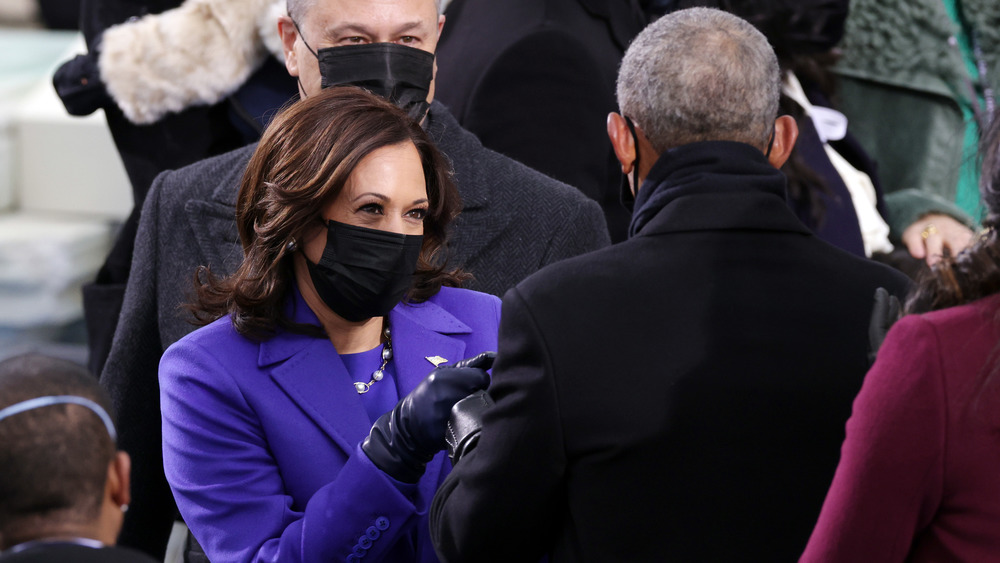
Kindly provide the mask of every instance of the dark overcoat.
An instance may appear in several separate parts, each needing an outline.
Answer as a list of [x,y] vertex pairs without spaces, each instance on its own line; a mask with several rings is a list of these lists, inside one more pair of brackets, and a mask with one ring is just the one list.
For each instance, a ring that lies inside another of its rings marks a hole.
[[[535,561],[548,551],[551,561],[794,561],[805,546],[834,473],[852,403],[868,367],[868,327],[877,286],[902,296],[909,279],[889,267],[846,253],[811,234],[784,202],[784,176],[768,164],[758,149],[740,143],[710,142],[679,147],[660,160],[641,189],[637,206],[641,227],[628,241],[545,268],[506,293],[502,309],[499,350],[489,391],[496,405],[485,414],[478,446],[458,463],[435,497],[431,517],[432,536],[443,561]],[[643,190],[654,190],[657,205],[642,206]]]

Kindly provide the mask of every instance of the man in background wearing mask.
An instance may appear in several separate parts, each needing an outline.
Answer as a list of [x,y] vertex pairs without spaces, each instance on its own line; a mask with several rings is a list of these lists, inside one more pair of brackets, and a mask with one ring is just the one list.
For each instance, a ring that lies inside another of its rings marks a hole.
[[[444,21],[434,0],[290,0],[289,14],[278,22],[285,49],[287,71],[298,80],[301,96],[309,96],[336,84],[358,84],[393,100],[418,118],[452,164],[464,207],[452,230],[450,262],[476,276],[466,287],[499,295],[543,265],[605,246],[609,242],[601,208],[576,190],[482,147],[474,136],[461,128],[443,105],[433,102],[433,53]],[[101,379],[121,417],[121,444],[134,458],[134,501],[125,521],[121,542],[162,558],[175,511],[162,469],[157,364],[164,349],[193,329],[179,309],[190,295],[195,267],[207,264],[218,276],[232,273],[242,259],[235,223],[235,201],[240,179],[254,147],[250,146],[157,177],[144,205],[129,282],[114,343]]]

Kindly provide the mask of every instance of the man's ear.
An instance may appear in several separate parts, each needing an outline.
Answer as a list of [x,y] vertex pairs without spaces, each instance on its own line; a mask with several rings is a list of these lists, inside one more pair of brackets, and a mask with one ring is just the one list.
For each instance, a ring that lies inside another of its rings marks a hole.
[[299,36],[297,28],[289,16],[280,16],[278,20],[278,30],[282,43],[282,48],[285,59],[285,65],[289,75],[295,77],[299,76],[298,62],[294,47],[295,43]]
[[632,171],[635,160],[636,152],[635,140],[624,118],[616,112],[611,112],[607,118],[607,133],[613,148],[615,154],[622,167],[622,172],[627,175]]
[[788,115],[784,115],[777,118],[775,122],[774,136],[768,160],[775,168],[780,169],[788,159],[798,137],[798,128],[795,119]]
[[131,500],[130,491],[130,481],[131,461],[129,455],[123,451],[118,451],[109,465],[108,474],[107,491],[112,502],[117,506],[124,506],[129,504]]
[[440,39],[441,34],[443,30],[444,24],[445,26],[446,16],[442,14],[440,14],[438,19],[438,23],[437,27],[438,37]]

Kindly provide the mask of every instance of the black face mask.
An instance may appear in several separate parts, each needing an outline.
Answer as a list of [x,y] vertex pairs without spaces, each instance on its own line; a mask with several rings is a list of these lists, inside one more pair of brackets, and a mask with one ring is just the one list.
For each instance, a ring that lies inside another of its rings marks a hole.
[[411,118],[419,121],[425,114],[429,105],[426,101],[433,78],[434,54],[419,49],[392,43],[376,43],[324,48],[317,52],[312,49],[298,31],[308,49],[318,59],[322,88],[340,85],[358,86],[386,99],[408,112]]
[[630,182],[628,175],[623,173],[620,195],[620,200],[623,206],[630,212],[634,212],[635,198],[638,193],[638,172],[640,152],[638,139],[633,122],[628,116],[623,116],[633,138],[636,153],[633,165],[633,180]]
[[349,321],[356,322],[385,315],[395,307],[411,287],[423,240],[422,235],[406,235],[354,226],[330,220],[327,224],[328,229],[326,246],[319,262],[315,264],[306,259],[311,279],[321,299],[336,314]]

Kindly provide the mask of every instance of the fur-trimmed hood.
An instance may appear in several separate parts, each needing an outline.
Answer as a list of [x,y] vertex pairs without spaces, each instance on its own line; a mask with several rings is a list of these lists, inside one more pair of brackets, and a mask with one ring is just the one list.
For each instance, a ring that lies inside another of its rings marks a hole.
[[190,106],[214,104],[237,90],[270,53],[283,63],[282,47],[277,28],[277,17],[285,13],[285,0],[186,0],[177,8],[108,28],[102,36],[98,61],[101,78],[108,92],[128,119],[138,124],[153,123],[169,112],[178,112]]
[[[844,56],[837,69],[845,74],[905,87],[929,91],[951,97],[955,91],[964,91],[965,69],[959,49],[948,41],[957,32],[941,0],[852,0],[842,48]],[[963,0],[965,15],[979,36],[988,70],[987,76],[995,89],[1000,85],[1000,3],[995,0]]]

